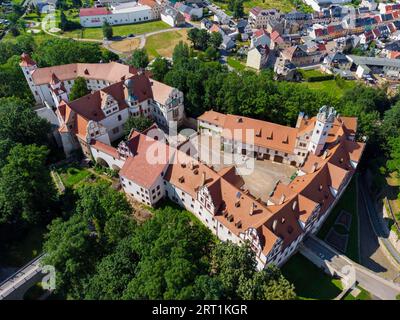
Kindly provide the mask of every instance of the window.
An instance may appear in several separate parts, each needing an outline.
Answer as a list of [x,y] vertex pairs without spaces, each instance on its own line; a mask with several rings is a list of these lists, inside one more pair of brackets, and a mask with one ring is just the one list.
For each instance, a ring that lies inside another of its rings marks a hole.
[[118,115],[118,121],[121,121],[122,120],[122,116],[120,115]]
[[117,134],[119,131],[119,127],[115,127],[112,131],[113,134]]

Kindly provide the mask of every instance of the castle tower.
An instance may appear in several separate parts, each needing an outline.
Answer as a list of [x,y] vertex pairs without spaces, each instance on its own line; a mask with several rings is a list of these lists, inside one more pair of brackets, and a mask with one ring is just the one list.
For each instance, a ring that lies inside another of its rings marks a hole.
[[36,62],[32,60],[29,54],[24,53],[21,55],[21,59],[20,66],[28,83],[30,89],[35,99],[36,103],[42,103],[42,100],[39,94],[39,90],[38,89],[34,83],[32,77],[32,73],[38,68]]
[[316,120],[315,125],[308,148],[308,151],[316,155],[320,155],[325,145],[326,140],[329,131],[332,126],[336,116],[336,111],[331,107],[324,106],[320,108],[320,109],[317,115],[317,119]]

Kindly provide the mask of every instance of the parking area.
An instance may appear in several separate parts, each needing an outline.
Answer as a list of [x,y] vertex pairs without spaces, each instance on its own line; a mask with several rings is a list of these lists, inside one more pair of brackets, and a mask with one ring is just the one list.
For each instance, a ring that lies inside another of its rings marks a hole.
[[259,198],[263,201],[267,201],[278,179],[284,183],[290,183],[290,178],[297,170],[296,168],[288,165],[267,160],[257,160],[251,157],[224,152],[221,147],[221,141],[219,137],[204,135],[200,135],[190,141],[193,145],[197,147],[198,156],[201,161],[213,167],[216,172],[223,168],[228,166],[235,165],[239,174],[241,175],[245,183],[242,189],[247,190],[255,197]]

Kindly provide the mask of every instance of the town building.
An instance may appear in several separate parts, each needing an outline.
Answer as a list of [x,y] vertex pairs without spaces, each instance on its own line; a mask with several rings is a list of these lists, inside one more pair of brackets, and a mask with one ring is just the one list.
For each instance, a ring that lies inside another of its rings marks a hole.
[[347,58],[357,67],[356,74],[358,78],[362,78],[367,75],[374,74],[383,74],[387,77],[397,79],[400,77],[400,60],[398,59],[379,58],[358,56],[352,55],[348,55]]
[[181,2],[177,2],[174,7],[185,17],[186,21],[196,20],[200,20],[202,18],[203,14],[203,8],[195,4],[185,4]]
[[173,27],[180,27],[185,25],[186,21],[185,22],[185,17],[177,10],[173,7],[169,5],[165,6],[161,12],[161,20]]
[[343,5],[351,2],[351,0],[303,0],[306,4],[310,6],[316,11],[321,11],[325,8],[327,8],[333,5]]
[[268,32],[272,32],[274,30],[279,30],[281,33],[283,26],[280,21],[281,15],[278,10],[272,9],[262,9],[259,7],[254,7],[249,11],[248,21],[250,25],[253,29],[267,29]]
[[320,63],[325,53],[324,51],[316,50],[310,50],[304,45],[296,45],[286,49],[281,52],[281,56],[292,63],[297,67],[305,66]]
[[159,13],[160,9],[155,1],[153,1],[155,5],[153,8],[148,5],[143,5],[137,2],[115,3],[111,4],[110,7],[86,8],[80,9],[79,18],[80,16],[80,24],[84,27],[97,27],[102,26],[104,22],[108,22],[111,25],[130,24],[144,22],[159,18]]
[[259,70],[266,67],[268,63],[269,53],[270,55],[270,49],[265,45],[258,45],[260,46],[250,48],[248,52],[247,57],[246,66]]

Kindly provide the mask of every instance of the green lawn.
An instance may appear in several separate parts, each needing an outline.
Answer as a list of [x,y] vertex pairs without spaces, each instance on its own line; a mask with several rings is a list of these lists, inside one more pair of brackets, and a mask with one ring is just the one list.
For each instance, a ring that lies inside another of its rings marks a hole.
[[56,169],[60,176],[62,181],[64,184],[66,188],[75,188],[79,186],[83,181],[90,177],[91,173],[85,168],[80,168],[77,166],[73,164],[65,166]]
[[352,216],[351,226],[350,230],[349,237],[346,254],[349,258],[359,263],[359,259],[358,226],[357,198],[356,185],[356,177],[354,177],[350,183],[339,201],[321,228],[317,235],[323,241],[333,225],[335,229],[338,233],[344,233],[346,232],[344,228],[340,226],[334,226],[335,221],[337,217],[342,210],[349,212]]
[[158,56],[168,57],[172,57],[173,51],[176,45],[181,41],[186,43],[190,43],[187,37],[187,30],[178,30],[166,32],[161,33],[150,36],[146,39],[146,43],[145,48],[148,54],[150,59],[152,59]]
[[[305,86],[313,90],[323,92],[332,96],[339,98],[343,95],[345,91],[354,88],[357,84],[357,82],[353,80],[342,80],[344,79],[338,80],[338,81],[334,79],[330,80],[311,82],[302,82],[297,85]],[[310,77],[317,76],[322,76],[327,75],[315,70],[302,70],[303,77],[306,79]]]
[[228,65],[235,69],[239,71],[243,71],[246,67],[243,63],[236,59],[231,57],[228,57],[227,60]]
[[281,269],[282,273],[295,287],[295,291],[299,299],[304,300],[330,300],[339,295],[342,290],[341,280],[333,279],[330,277],[299,253],[297,253],[289,259],[289,260]]
[[367,291],[364,289],[360,287],[358,287],[361,291],[355,298],[350,292],[346,294],[344,298],[341,300],[371,300],[371,294]]
[[[138,35],[146,33],[153,32],[170,28],[169,25],[162,21],[152,21],[148,22],[145,22],[138,24],[121,25],[113,26],[113,36],[126,36],[130,34]],[[101,27],[97,27],[93,28],[84,28],[71,31],[64,32],[63,35],[68,37],[75,38],[97,39],[99,40],[103,39],[103,33]]]
[[41,253],[43,241],[43,236],[47,231],[45,225],[37,225],[33,226],[19,239],[6,244],[0,247],[0,258],[1,264],[5,266],[10,267],[20,268]]
[[[254,0],[248,1],[250,0],[245,0],[244,3],[244,10],[246,14],[254,7],[258,6],[264,9],[277,9],[283,12],[288,12],[292,11],[295,7],[292,2],[291,0]],[[225,11],[228,15],[232,15],[232,13],[228,8],[228,2],[211,0],[211,3],[212,2],[221,8],[225,10]]]

